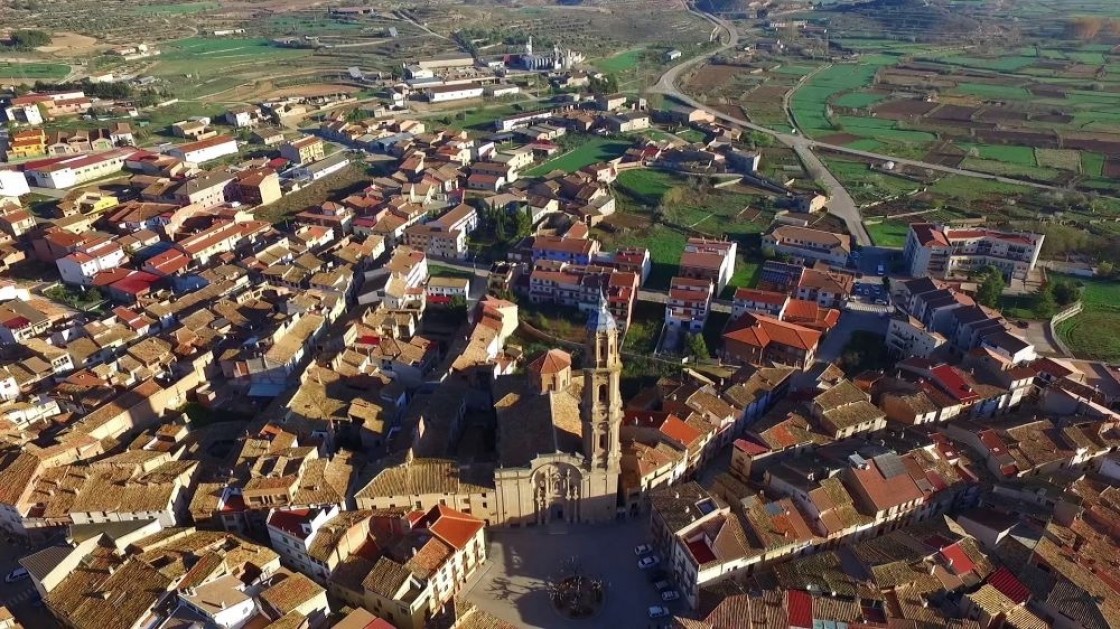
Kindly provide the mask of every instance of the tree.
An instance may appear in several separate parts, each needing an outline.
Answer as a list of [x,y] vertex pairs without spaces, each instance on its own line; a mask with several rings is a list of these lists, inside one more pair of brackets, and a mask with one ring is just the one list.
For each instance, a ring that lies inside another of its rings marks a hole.
[[21,49],[29,49],[48,45],[51,41],[51,35],[46,31],[30,29],[16,30],[11,34],[9,39],[11,47]]
[[711,357],[705,340],[702,334],[694,333],[687,336],[687,349],[688,355],[697,359],[706,359]]
[[977,300],[982,304],[989,307],[994,308],[998,307],[999,302],[1005,287],[1005,282],[1002,273],[994,267],[987,267],[980,272],[982,278],[977,295]]
[[1050,283],[1047,287],[1057,305],[1061,306],[1065,306],[1074,302],[1080,297],[1080,288],[1068,280],[1060,279]]
[[1096,274],[1101,277],[1108,277],[1112,275],[1114,271],[1114,263],[1107,261],[1101,261],[1097,266],[1096,270]]
[[1053,316],[1058,310],[1058,305],[1056,301],[1052,287],[1048,285],[1038,291],[1035,304],[1034,311],[1037,317],[1043,319],[1047,319]]

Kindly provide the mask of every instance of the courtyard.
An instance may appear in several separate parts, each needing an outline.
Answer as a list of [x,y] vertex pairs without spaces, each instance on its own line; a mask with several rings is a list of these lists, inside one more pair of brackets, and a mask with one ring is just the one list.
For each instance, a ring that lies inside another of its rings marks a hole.
[[[667,619],[648,620],[647,611],[650,606],[662,604],[658,592],[648,578],[649,572],[639,569],[633,549],[638,544],[648,542],[648,516],[621,523],[603,526],[567,525],[489,531],[488,562],[466,587],[463,596],[473,605],[518,626],[562,629],[584,627],[659,627],[667,625]],[[575,558],[586,575],[601,578],[605,583],[605,599],[602,609],[594,617],[576,620],[562,618],[549,601],[548,585],[550,578],[562,575],[565,563]],[[685,609],[680,601],[666,604],[672,612],[677,613]]]

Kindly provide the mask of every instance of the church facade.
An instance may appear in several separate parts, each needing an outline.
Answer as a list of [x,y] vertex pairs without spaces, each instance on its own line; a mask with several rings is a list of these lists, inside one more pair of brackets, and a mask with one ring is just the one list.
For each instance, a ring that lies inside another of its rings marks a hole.
[[498,445],[500,465],[495,474],[497,525],[517,526],[540,525],[557,522],[598,523],[614,521],[619,511],[619,482],[621,471],[620,431],[623,413],[620,386],[621,369],[620,344],[617,324],[603,300],[589,318],[582,374],[574,375],[569,354],[555,349],[531,363],[526,376],[507,376],[521,381],[499,381],[495,405],[498,415]]

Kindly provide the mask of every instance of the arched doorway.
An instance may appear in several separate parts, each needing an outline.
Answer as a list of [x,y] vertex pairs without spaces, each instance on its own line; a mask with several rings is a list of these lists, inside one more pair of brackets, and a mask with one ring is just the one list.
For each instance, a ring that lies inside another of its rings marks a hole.
[[552,463],[538,468],[532,475],[537,524],[544,524],[555,522],[576,522],[579,518],[579,503],[581,492],[582,475],[578,469],[568,464]]

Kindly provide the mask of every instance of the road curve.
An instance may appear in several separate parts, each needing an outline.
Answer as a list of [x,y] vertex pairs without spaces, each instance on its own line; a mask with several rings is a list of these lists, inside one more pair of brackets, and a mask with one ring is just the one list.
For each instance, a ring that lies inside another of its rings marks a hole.
[[690,12],[700,16],[728,32],[728,43],[705,54],[690,59],[667,70],[649,91],[670,96],[693,107],[703,110],[728,123],[770,135],[786,146],[794,149],[809,174],[826,188],[829,197],[828,212],[843,220],[848,231],[860,246],[869,246],[873,244],[863,222],[857,205],[840,182],[828,170],[823,163],[812,151],[812,143],[796,135],[784,134],[726,114],[708,106],[681,92],[675,84],[683,71],[723,51],[734,48],[738,45],[739,38],[737,30],[733,25],[713,15],[690,8]]

